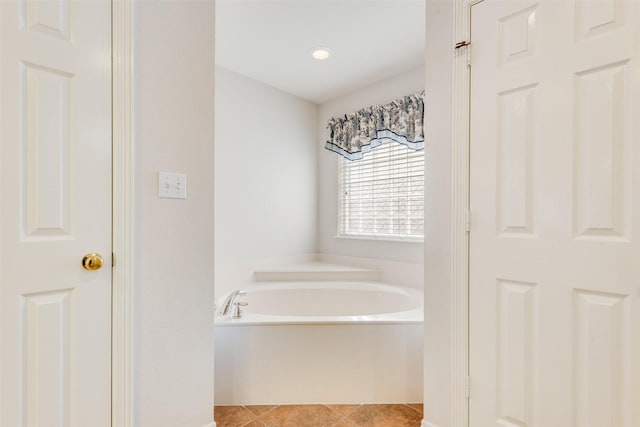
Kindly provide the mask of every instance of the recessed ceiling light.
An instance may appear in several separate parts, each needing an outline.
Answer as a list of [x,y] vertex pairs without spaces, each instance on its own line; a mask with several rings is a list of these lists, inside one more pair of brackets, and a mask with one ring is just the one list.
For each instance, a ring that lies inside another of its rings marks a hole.
[[317,60],[324,60],[328,59],[331,54],[331,50],[327,48],[323,47],[317,47],[319,48],[315,48],[312,52],[312,57]]

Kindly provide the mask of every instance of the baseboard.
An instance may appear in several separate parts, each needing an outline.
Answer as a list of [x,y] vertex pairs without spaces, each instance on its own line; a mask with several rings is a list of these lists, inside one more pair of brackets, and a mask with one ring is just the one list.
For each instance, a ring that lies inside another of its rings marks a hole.
[[424,419],[421,422],[421,427],[440,427],[436,425],[429,422]]
[[212,422],[202,427],[216,427],[216,425],[215,421]]

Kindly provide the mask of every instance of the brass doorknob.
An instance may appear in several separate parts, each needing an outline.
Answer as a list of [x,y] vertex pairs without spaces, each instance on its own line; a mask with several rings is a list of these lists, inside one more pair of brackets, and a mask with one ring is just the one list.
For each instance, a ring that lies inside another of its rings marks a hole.
[[101,255],[97,253],[87,253],[82,260],[82,265],[84,269],[92,271],[93,270],[97,270],[101,268],[103,264],[103,260]]

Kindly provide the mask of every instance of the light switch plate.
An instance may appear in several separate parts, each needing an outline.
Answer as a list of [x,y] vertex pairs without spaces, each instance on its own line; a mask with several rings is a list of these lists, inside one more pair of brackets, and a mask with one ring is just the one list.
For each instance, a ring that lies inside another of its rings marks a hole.
[[187,182],[185,174],[165,172],[159,172],[158,194],[160,198],[164,198],[187,199],[186,190]]

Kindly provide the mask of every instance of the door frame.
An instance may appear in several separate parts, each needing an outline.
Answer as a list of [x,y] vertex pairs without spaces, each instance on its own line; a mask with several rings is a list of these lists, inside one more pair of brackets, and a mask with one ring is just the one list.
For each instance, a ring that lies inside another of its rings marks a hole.
[[451,317],[451,425],[457,427],[469,427],[469,406],[468,397],[470,390],[469,367],[469,236],[468,228],[469,220],[470,170],[470,99],[471,29],[471,7],[484,0],[454,0],[453,9],[453,43],[466,42],[470,44],[454,50],[452,59],[452,106],[451,177],[451,219],[450,309]]
[[[112,426],[133,427],[133,315],[134,261],[133,231],[134,187],[132,131],[132,12],[133,0],[112,0],[112,107],[113,145],[112,187],[113,199],[112,248],[114,258],[112,277]],[[470,188],[469,176],[470,158],[469,152],[470,134],[470,46],[454,51],[452,62],[453,85],[452,89],[451,194],[451,211],[452,217],[451,240],[450,287],[451,338],[451,425],[457,427],[469,427],[469,407],[467,398],[469,367],[469,237],[466,229]],[[471,7],[484,0],[453,0],[453,42],[470,41]]]
[[133,301],[134,279],[133,260],[134,256],[133,233],[134,185],[132,131],[132,16],[133,0],[111,0],[112,10],[112,248],[113,256],[112,279],[112,320],[111,331],[112,341],[111,388],[111,425],[115,427],[133,427]]
[[[134,280],[133,213],[134,205],[133,192],[134,186],[132,132],[132,0],[112,0],[112,71],[113,181],[112,250],[115,256],[112,277],[112,426],[133,427],[133,296]],[[466,229],[470,189],[469,174],[470,158],[469,153],[470,131],[469,115],[470,111],[470,47],[455,50],[452,61],[453,89],[451,160],[451,212],[452,216],[451,237],[450,289],[451,337],[451,425],[457,427],[467,427],[469,423],[469,408],[467,395],[469,367],[469,276],[469,237]],[[484,0],[453,0],[453,27],[454,43],[461,41],[470,41],[470,27],[471,7]]]

